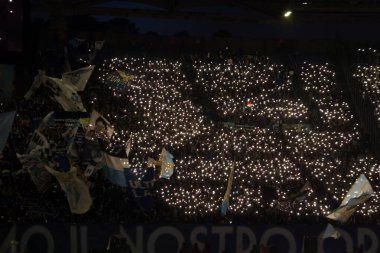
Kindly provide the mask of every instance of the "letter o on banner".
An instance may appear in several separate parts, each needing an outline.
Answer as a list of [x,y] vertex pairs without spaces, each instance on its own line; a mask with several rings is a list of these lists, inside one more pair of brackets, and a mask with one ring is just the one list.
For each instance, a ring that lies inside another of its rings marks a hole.
[[266,246],[269,239],[269,238],[276,234],[284,236],[288,241],[289,245],[289,249],[288,252],[293,253],[297,252],[296,249],[296,241],[293,235],[286,229],[280,227],[276,227],[274,228],[268,229],[263,235],[261,239],[260,243]]
[[155,246],[157,239],[161,236],[165,234],[169,234],[176,238],[177,243],[179,248],[174,252],[178,252],[185,240],[181,232],[176,228],[168,226],[164,226],[157,229],[151,234],[148,240],[147,247],[147,252],[150,253],[155,253]]
[[48,229],[42,226],[32,226],[24,233],[21,239],[20,245],[22,251],[27,251],[28,242],[31,236],[32,236],[35,234],[40,234],[44,236],[46,240],[47,244],[47,252],[45,253],[54,253],[54,242],[53,237]]
[[[346,250],[348,253],[352,253],[353,249],[353,242],[351,236],[345,231],[341,229],[337,228],[335,229],[340,233],[340,237],[343,238],[346,244]],[[318,249],[317,253],[323,253],[325,252],[324,247],[324,239],[322,238],[324,231],[322,231],[319,236],[318,239]]]
[[[371,229],[365,228],[358,228],[358,245],[362,244],[364,247],[364,252],[378,252],[379,246],[378,236]],[[368,249],[365,244],[365,239],[366,237],[371,240],[371,247]]]

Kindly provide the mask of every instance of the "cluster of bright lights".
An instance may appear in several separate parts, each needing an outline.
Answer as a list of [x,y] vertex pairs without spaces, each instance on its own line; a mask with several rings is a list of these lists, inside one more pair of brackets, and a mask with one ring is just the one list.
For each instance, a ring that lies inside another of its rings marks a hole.
[[[137,169],[142,167],[146,162],[147,157],[156,157],[159,153],[162,147],[166,147],[173,152],[179,152],[186,143],[190,143],[193,139],[210,132],[213,125],[211,123],[205,124],[207,120],[201,113],[201,109],[193,104],[193,102],[187,98],[191,91],[191,87],[180,70],[181,65],[179,62],[175,62],[164,60],[154,61],[143,58],[131,58],[125,59],[114,58],[105,62],[100,70],[100,79],[106,86],[111,97],[108,99],[114,99],[119,108],[116,110],[111,110],[106,114],[109,119],[116,119],[125,115],[135,119],[128,124],[135,126],[132,128],[127,126],[128,131],[116,131],[120,139],[128,140],[130,135],[133,134],[132,143],[132,150],[134,155],[131,162],[133,168]],[[133,75],[133,79],[128,82],[119,77],[115,77],[117,70],[125,71],[126,75]],[[118,88],[121,85],[127,86],[126,90]],[[95,98],[91,103],[99,103]],[[133,108],[132,112],[129,110]],[[127,103],[130,107],[126,106]]]
[[[278,208],[294,215],[326,215],[338,204],[357,177],[363,172],[374,182],[378,181],[379,164],[371,155],[363,154],[355,159],[350,152],[359,145],[360,139],[356,123],[336,81],[334,72],[326,65],[303,64],[301,76],[302,84],[306,93],[316,105],[321,116],[317,124],[312,126],[312,130],[285,130],[281,136],[269,129],[256,126],[241,129],[222,126],[219,122],[213,122],[205,116],[201,107],[193,102],[193,85],[197,85],[216,108],[219,117],[224,121],[240,120],[246,122],[250,119],[266,118],[275,123],[279,118],[300,123],[309,121],[309,111],[301,99],[286,95],[292,91],[292,78],[282,65],[272,64],[268,58],[265,62],[248,63],[212,62],[195,61],[193,67],[196,73],[195,84],[188,83],[180,62],[162,59],[156,60],[144,58],[114,58],[104,62],[100,70],[99,79],[105,86],[100,97],[93,96],[91,103],[114,124],[120,146],[132,136],[131,164],[134,171],[142,175],[140,168],[144,167],[149,156],[157,158],[161,148],[165,147],[175,155],[176,173],[172,179],[163,181],[156,190],[156,194],[171,206],[186,214],[199,215],[216,212],[220,206],[227,184],[230,169],[234,165],[235,171],[230,201],[230,209],[233,214],[265,214],[269,208]],[[303,169],[318,183],[305,201],[292,206],[281,205],[281,201],[301,188],[306,180]],[[359,212],[365,216],[378,212],[379,196],[375,195],[371,200],[361,207]],[[264,192],[272,187],[278,196],[271,198],[264,197]],[[126,82],[118,76],[117,69],[134,78]],[[248,109],[243,106],[249,100],[254,105]],[[118,124],[119,119],[127,117],[129,121]],[[374,188],[378,189],[377,184],[373,184]]]
[[361,52],[364,53],[366,52],[371,53],[375,53],[378,51],[376,49],[372,48],[358,48],[357,50],[360,54]]
[[362,91],[362,96],[368,98],[374,106],[374,113],[379,123],[380,123],[380,65],[369,65],[367,66],[363,65],[358,65],[355,74],[354,72],[354,77],[361,83],[363,88]]
[[343,97],[343,92],[336,82],[335,73],[331,68],[328,63],[320,65],[316,64],[304,63],[302,67],[301,77],[304,90],[308,93],[311,99],[317,105],[323,128],[335,129],[337,126],[341,127],[355,125],[353,122],[353,115],[348,104]]
[[[289,72],[285,72],[284,66],[271,63],[267,57],[266,61],[248,64],[239,62],[232,64],[227,61],[221,62],[209,62],[197,61],[193,64],[197,74],[196,81],[216,106],[219,116],[228,121],[232,121],[237,120],[246,122],[255,119],[264,117],[274,121],[280,118],[297,120],[298,122],[306,121],[308,117],[308,112],[307,108],[300,99],[285,99],[280,97],[290,92],[292,84],[292,79]],[[249,109],[245,106],[248,100],[253,103]],[[281,78],[279,73],[286,73]]]

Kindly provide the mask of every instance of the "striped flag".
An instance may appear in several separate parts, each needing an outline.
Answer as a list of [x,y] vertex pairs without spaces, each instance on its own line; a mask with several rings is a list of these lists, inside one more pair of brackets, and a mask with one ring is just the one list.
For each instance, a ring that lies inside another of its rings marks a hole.
[[107,179],[114,184],[119,186],[126,187],[127,183],[125,176],[125,169],[130,167],[128,156],[128,151],[124,143],[110,143],[99,138],[100,149],[102,150],[102,162],[104,166],[103,170]]

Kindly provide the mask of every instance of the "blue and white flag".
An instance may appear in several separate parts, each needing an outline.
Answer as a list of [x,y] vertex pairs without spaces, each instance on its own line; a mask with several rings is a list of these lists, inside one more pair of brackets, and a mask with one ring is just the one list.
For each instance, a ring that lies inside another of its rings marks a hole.
[[368,200],[372,196],[374,192],[372,187],[365,175],[361,174],[351,188],[343,200],[340,206],[330,214],[326,216],[327,218],[338,221],[343,223],[347,221],[352,215],[356,211],[360,204],[362,204]]
[[160,178],[164,178],[168,179],[173,175],[174,169],[173,155],[164,148],[163,148],[161,153],[160,156],[159,160],[161,163],[161,165]]
[[91,76],[95,66],[93,65],[87,67],[81,68],[71,72],[67,72],[62,75],[63,84],[72,86],[75,90],[76,91],[81,91],[85,90],[87,83]]
[[112,183],[119,186],[123,187],[127,187],[127,182],[125,176],[125,170],[130,167],[129,163],[128,158],[123,158],[117,157],[110,155],[105,152],[102,153],[103,159],[103,166],[104,164],[103,171],[104,173],[106,178]]
[[330,224],[328,224],[322,236],[322,239],[332,238],[334,239],[338,239],[340,237],[340,233]]
[[13,123],[16,112],[14,111],[12,112],[0,113],[0,154],[2,154],[2,152],[5,146],[12,128]]
[[125,176],[125,170],[130,167],[128,158],[127,151],[123,144],[118,145],[116,144],[113,145],[106,141],[99,139],[100,148],[102,151],[102,162],[104,166],[103,171],[107,179],[114,184],[123,187],[127,187],[127,182]]

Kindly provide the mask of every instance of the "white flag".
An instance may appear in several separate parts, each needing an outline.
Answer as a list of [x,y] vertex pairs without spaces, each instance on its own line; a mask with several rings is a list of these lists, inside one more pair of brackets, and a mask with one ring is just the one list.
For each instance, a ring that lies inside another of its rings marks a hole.
[[72,86],[75,90],[76,91],[82,91],[86,88],[87,83],[90,78],[95,66],[93,65],[87,67],[81,68],[71,72],[67,72],[62,75],[62,79],[65,84],[68,84]]
[[78,95],[76,90],[71,85],[67,85],[60,79],[49,77],[47,77],[44,85],[50,89],[53,93],[52,97],[60,104],[65,111],[82,111],[82,112],[86,111],[81,100],[80,96]]
[[92,204],[92,199],[89,190],[89,186],[81,179],[77,175],[77,170],[75,167],[71,167],[69,172],[61,172],[53,169],[49,166],[45,165],[45,169],[49,172],[56,177],[62,189],[65,193],[72,213],[83,214],[87,212],[90,208]]
[[128,157],[131,150],[131,145],[132,137],[129,137],[131,138],[127,141],[126,148],[126,153],[127,157]]

